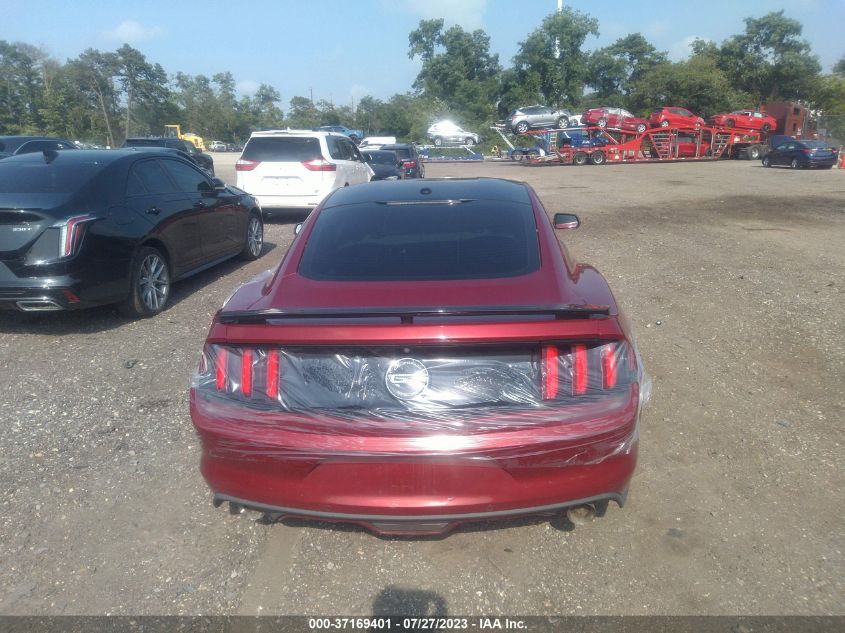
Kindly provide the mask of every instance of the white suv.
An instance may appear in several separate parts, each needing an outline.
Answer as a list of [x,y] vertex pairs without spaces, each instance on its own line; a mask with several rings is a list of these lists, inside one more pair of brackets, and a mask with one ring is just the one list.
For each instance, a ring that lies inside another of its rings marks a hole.
[[340,187],[368,182],[374,173],[351,140],[344,135],[330,132],[299,130],[256,131],[252,134],[236,164],[237,186],[255,197],[263,209],[274,208],[314,208],[327,195]]

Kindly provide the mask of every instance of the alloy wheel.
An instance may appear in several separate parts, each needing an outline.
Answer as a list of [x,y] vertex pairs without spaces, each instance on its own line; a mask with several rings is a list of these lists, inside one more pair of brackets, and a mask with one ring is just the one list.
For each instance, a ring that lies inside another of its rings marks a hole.
[[138,280],[139,290],[139,295],[146,308],[152,312],[158,312],[166,301],[169,293],[170,281],[167,266],[163,259],[156,253],[150,253],[141,263]]
[[254,216],[252,216],[249,221],[247,236],[247,245],[252,256],[257,257],[259,256],[263,245],[263,229],[262,224],[258,218]]

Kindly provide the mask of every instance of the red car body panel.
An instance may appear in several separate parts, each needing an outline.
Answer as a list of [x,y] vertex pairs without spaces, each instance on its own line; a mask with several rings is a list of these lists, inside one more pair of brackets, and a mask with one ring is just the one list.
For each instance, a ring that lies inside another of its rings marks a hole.
[[[251,408],[194,385],[191,391],[191,415],[203,447],[201,470],[217,499],[276,515],[324,519],[357,523],[377,533],[443,533],[466,521],[555,511],[575,503],[612,500],[623,504],[636,461],[641,384],[633,381],[629,387],[600,399],[560,408],[510,410],[506,413],[487,409],[430,415],[417,426],[413,411],[397,426],[367,412],[269,410]],[[298,273],[302,254],[321,212],[322,204],[309,217],[280,266],[239,289],[215,318],[206,345],[297,347],[330,351],[354,345],[440,347],[518,343],[531,345],[544,341],[623,341],[634,345],[606,281],[593,267],[572,264],[561,245],[535,193],[525,186],[533,210],[542,265],[535,272],[511,278],[399,282],[314,281]],[[274,310],[301,311],[376,308],[537,306],[553,304],[603,308],[603,312],[590,318],[432,323],[340,323],[226,320],[225,314],[261,314]]]
[[586,110],[583,114],[581,119],[582,125],[605,127],[600,121],[606,121],[606,127],[632,131],[646,131],[649,127],[649,121],[632,115],[626,111],[617,108],[603,107]]
[[653,111],[649,118],[649,122],[652,127],[693,128],[702,126],[705,122],[703,118],[696,115],[684,108],[680,108],[675,106],[666,106]]
[[724,113],[713,115],[711,121],[713,125],[728,127],[733,127],[748,130],[771,131],[777,129],[777,119],[762,112],[749,110],[737,111],[730,113]]

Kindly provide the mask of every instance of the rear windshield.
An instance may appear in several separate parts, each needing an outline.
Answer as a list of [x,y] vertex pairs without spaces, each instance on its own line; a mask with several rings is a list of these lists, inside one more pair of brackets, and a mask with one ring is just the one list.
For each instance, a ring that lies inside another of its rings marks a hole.
[[300,262],[299,273],[311,279],[330,281],[378,281],[471,279],[513,277],[537,271],[540,262],[534,217],[531,205],[485,200],[451,204],[407,204],[395,205],[372,203],[331,207],[323,210],[318,217]]
[[395,152],[400,159],[411,158],[411,152],[410,148],[406,147],[389,147],[387,148],[382,148],[390,151]]
[[365,152],[364,157],[370,162],[385,165],[394,165],[397,161],[396,153],[390,152],[376,151],[378,152]]
[[51,164],[40,162],[12,163],[7,160],[0,161],[0,193],[71,193],[80,189],[103,168],[102,164],[95,163]]
[[816,149],[829,148],[831,144],[821,141],[803,141],[803,146],[809,149]]
[[248,160],[263,161],[303,162],[322,158],[319,140],[313,137],[254,137],[249,140],[243,151],[242,158]]

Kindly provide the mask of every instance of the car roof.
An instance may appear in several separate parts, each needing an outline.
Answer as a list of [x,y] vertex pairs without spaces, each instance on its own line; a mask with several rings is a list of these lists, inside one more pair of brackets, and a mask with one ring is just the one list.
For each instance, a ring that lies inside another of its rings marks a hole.
[[343,137],[344,135],[329,131],[321,130],[291,129],[280,129],[278,130],[267,130],[252,132],[251,138],[260,137],[281,137],[308,136],[316,138],[328,136],[332,136]]
[[27,142],[45,140],[51,140],[67,142],[73,144],[72,142],[67,139],[61,137],[41,136],[15,135],[11,135],[7,136],[0,136],[0,142],[4,147],[3,151],[11,153]]
[[453,200],[482,199],[504,201],[520,204],[531,204],[531,199],[524,183],[510,180],[490,178],[469,178],[463,179],[446,178],[442,179],[407,180],[386,182],[378,181],[352,187],[344,187],[337,190],[324,201],[325,208],[364,203],[384,203],[395,202],[409,204],[416,202],[423,204]]
[[387,144],[381,145],[381,149],[385,149],[387,150],[412,148],[416,147],[412,144],[404,143],[405,144],[396,143],[391,144]]
[[[95,162],[105,165],[110,164],[130,156],[138,156],[138,152],[131,149],[116,149],[114,150],[93,150],[57,151],[50,162],[54,164],[77,164]],[[44,152],[33,152],[3,159],[0,165],[5,165],[27,163],[34,163],[45,160]],[[164,156],[172,156],[172,154],[165,152],[160,153]]]

